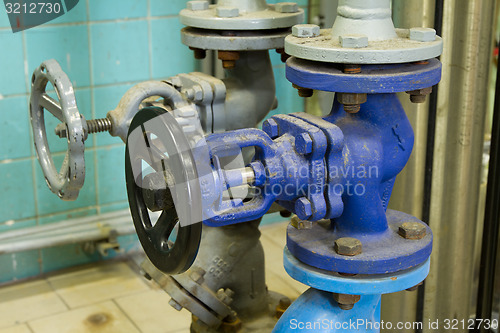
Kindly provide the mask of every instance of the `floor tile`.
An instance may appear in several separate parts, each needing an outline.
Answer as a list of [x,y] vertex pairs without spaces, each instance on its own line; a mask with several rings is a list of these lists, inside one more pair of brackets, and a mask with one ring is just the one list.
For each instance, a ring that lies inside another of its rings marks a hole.
[[107,301],[102,303],[96,304],[62,313],[30,322],[28,324],[34,333],[51,333],[55,332],[62,333],[81,333],[88,332],[111,333],[131,333],[140,332],[128,319],[124,313],[111,301]]
[[22,324],[24,325],[18,325],[4,329],[0,329],[0,333],[31,333],[31,331],[26,324]]
[[29,321],[33,319],[40,318],[67,310],[67,308],[60,298],[53,291],[47,281],[41,280],[42,281],[29,282],[17,285],[0,288],[0,328],[6,328]]
[[120,263],[106,264],[75,272],[59,276],[55,276],[48,279],[51,285],[70,308],[74,308],[91,304],[105,300],[138,292],[148,290],[146,283],[124,263]]
[[191,313],[184,309],[179,312],[173,308],[168,304],[170,297],[165,291],[158,289],[116,299],[114,300],[119,306],[142,332],[174,332],[179,331],[188,332],[191,321]]

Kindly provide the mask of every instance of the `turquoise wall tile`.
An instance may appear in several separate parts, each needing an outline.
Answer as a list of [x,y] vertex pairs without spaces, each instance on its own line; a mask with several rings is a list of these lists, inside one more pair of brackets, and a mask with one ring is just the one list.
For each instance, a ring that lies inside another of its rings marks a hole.
[[32,251],[27,251],[0,255],[0,283],[18,280],[38,275],[40,274],[39,251],[37,250],[30,250]]
[[19,94],[26,92],[26,78],[24,72],[24,57],[22,37],[21,33],[14,34],[10,29],[0,31],[0,48],[3,52],[0,52],[0,63],[2,63],[2,80],[0,80],[0,95]]
[[99,205],[127,200],[127,197],[125,181],[125,145],[118,145],[120,146],[98,148],[96,152],[97,158],[98,179]]
[[89,64],[88,35],[86,25],[78,25],[74,26],[52,26],[46,27],[42,26],[25,31],[26,39],[27,58],[28,64],[28,70],[30,74],[44,61],[50,59],[54,59],[58,61],[62,69],[68,76],[75,87],[84,87],[90,85]]
[[85,207],[75,210],[71,210],[60,213],[56,213],[42,216],[39,217],[38,221],[38,225],[43,225],[52,223],[57,222],[69,220],[77,218],[85,217],[97,214],[97,208],[91,208]]
[[[47,137],[48,144],[50,149],[52,153],[63,152],[67,151],[67,138],[60,138],[55,134],[55,130],[56,126],[61,122],[56,118],[49,112],[45,111],[44,115]],[[91,98],[90,89],[86,88],[87,89],[79,89],[75,91],[75,97],[80,114],[84,115],[85,119],[92,119],[91,104]],[[92,140],[93,136],[91,134],[85,142],[87,148],[93,146]],[[30,129],[31,131],[31,124]]]
[[177,15],[182,9],[186,8],[187,0],[171,0],[167,1],[163,0],[150,0],[150,4],[151,16],[164,16]]
[[147,17],[147,1],[127,0],[114,1],[106,0],[88,0],[89,10],[89,20],[96,21],[122,19],[143,17]]
[[104,204],[100,205],[100,210],[101,214],[109,212],[111,212],[119,210],[129,210],[129,206],[128,201],[124,200],[119,202],[108,204]]
[[70,11],[48,23],[49,24],[54,24],[75,23],[79,23],[86,22],[87,20],[87,9],[86,0],[80,0]]
[[276,223],[280,223],[291,220],[288,218],[282,218],[279,212],[277,213],[267,214],[263,217],[260,225],[262,226]]
[[180,42],[180,30],[183,26],[180,24],[179,20],[176,16],[175,18],[158,19],[151,22],[152,61],[152,72],[153,78],[163,79],[180,73],[188,73],[194,71],[196,67],[196,63],[191,50]]
[[148,78],[149,72],[148,25],[146,21],[129,21],[125,22],[100,23],[91,25],[92,68],[93,72],[94,84],[98,85],[143,80]]
[[[93,106],[96,119],[97,118],[102,118],[106,117],[107,112],[116,108],[126,91],[134,85],[130,84],[119,84],[117,85],[106,86],[93,88],[94,94],[94,106]],[[101,134],[95,134],[96,144],[98,146],[123,143],[123,141],[118,137],[114,137],[105,132]]]
[[[76,201],[63,201],[49,189],[46,183],[40,166],[38,162],[36,162],[35,169],[36,193],[37,197],[38,213],[41,215],[47,215],[53,213],[61,212],[80,208],[96,206],[97,203],[96,196],[94,153],[91,149],[85,152],[85,165],[86,169],[85,182]],[[60,166],[64,158],[65,154],[57,154],[54,158],[54,162],[56,166]]]
[[0,119],[0,131],[1,135],[0,142],[0,160],[21,158],[31,156],[31,148],[32,142],[30,134],[31,130],[29,119],[28,100],[26,96],[25,96],[0,99],[0,111],[3,115]]
[[32,167],[32,161],[29,159],[5,163],[0,163],[0,222],[4,222],[10,220],[16,220],[36,216],[34,189]]
[[[10,29],[10,24],[7,13],[6,12],[4,9],[5,7],[1,6],[3,7],[0,7],[0,28],[5,28],[9,27]],[[10,32],[12,32],[11,29]]]

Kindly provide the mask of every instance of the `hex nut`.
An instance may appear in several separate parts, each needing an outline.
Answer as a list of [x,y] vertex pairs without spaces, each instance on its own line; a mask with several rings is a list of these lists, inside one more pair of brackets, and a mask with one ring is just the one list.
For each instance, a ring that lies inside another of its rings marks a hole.
[[426,98],[426,96],[430,94],[432,91],[432,87],[426,87],[428,88],[419,89],[411,91],[407,91],[407,95],[408,93],[410,96],[410,101],[413,103],[421,103],[425,102]]
[[216,13],[217,17],[223,18],[227,18],[238,17],[239,15],[239,9],[235,7],[228,7],[220,6],[216,8]]
[[399,228],[398,233],[403,237],[406,239],[418,240],[424,238],[426,234],[426,227],[423,223],[417,222],[404,222]]
[[368,37],[364,35],[356,34],[352,34],[350,35],[343,35],[339,36],[339,40],[340,44],[343,48],[364,48],[368,46]]
[[309,98],[307,97],[312,97],[314,93],[314,91],[313,89],[301,87],[295,84],[292,84],[292,86],[298,90],[298,93],[300,97]]
[[297,215],[301,220],[305,220],[311,216],[312,214],[312,204],[307,198],[303,197],[296,200],[295,205],[295,212]]
[[191,273],[189,275],[192,280],[198,284],[202,284],[204,281],[204,276],[206,273],[203,269],[199,267],[195,267]]
[[358,302],[360,299],[360,295],[351,295],[345,294],[333,293],[333,297],[334,299],[342,310],[350,310],[353,308],[354,304]]
[[425,28],[419,27],[417,28],[411,28],[409,31],[409,36],[411,40],[413,40],[421,42],[430,42],[435,41],[436,37],[436,30],[431,28]]
[[293,2],[280,2],[275,5],[275,11],[282,13],[294,13],[298,12],[299,9],[297,4]]
[[265,121],[264,122],[262,128],[265,133],[272,139],[274,139],[278,137],[279,135],[279,127],[277,123],[274,119],[271,118]]
[[318,25],[310,24],[297,24],[299,25],[294,25],[292,28],[292,34],[293,36],[301,38],[305,38],[316,37],[320,35],[320,28]]
[[296,136],[295,139],[295,145],[296,151],[300,154],[304,155],[312,153],[313,149],[313,141],[311,135],[308,133],[300,133],[302,134]]
[[280,299],[278,304],[276,308],[276,312],[275,316],[279,319],[288,308],[291,304],[291,300],[287,297],[284,297]]
[[188,1],[187,4],[187,9],[194,11],[207,10],[209,7],[209,2],[207,1]]
[[355,238],[349,237],[344,237],[336,240],[335,241],[334,245],[334,249],[338,254],[348,256],[354,256],[358,255],[362,253],[362,245],[361,241]]
[[164,210],[164,209],[173,205],[173,199],[170,191],[168,187],[167,176],[162,172],[155,172],[157,173],[152,173],[145,176],[142,181],[142,192],[144,201],[148,209],[154,212]]

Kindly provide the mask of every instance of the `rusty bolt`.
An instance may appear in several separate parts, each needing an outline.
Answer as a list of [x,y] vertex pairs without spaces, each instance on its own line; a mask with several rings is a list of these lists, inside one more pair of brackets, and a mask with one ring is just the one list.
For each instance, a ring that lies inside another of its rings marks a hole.
[[187,4],[187,9],[194,11],[207,10],[209,7],[209,2],[207,1],[188,1]]
[[276,49],[276,52],[281,55],[281,60],[284,64],[288,59],[289,57],[290,59],[290,55],[287,54],[283,48],[279,48],[281,49]]
[[292,86],[298,90],[298,93],[300,97],[305,97],[305,98],[313,96],[314,91],[313,90],[313,89],[308,88],[304,88],[299,86],[295,84],[292,84]]
[[293,2],[280,2],[275,5],[275,9],[277,12],[284,13],[294,13],[298,12],[299,9],[297,4]]
[[238,51],[220,51],[219,49],[218,53],[218,57],[221,61],[222,59],[223,68],[227,69],[231,69],[235,68],[236,64],[236,62],[239,58],[240,56]]
[[420,285],[421,286],[423,283],[424,282],[420,282],[420,283],[414,286],[407,289],[405,290],[410,291],[416,291]]
[[284,297],[280,299],[278,304],[276,308],[276,312],[275,316],[279,319],[288,308],[291,304],[291,300],[287,297]]
[[291,222],[290,222],[293,227],[299,230],[311,229],[312,227],[312,221],[304,220],[299,219],[298,216],[294,215],[291,219]]
[[333,297],[338,304],[341,309],[344,310],[350,310],[353,308],[354,304],[358,302],[360,299],[360,295],[351,295],[345,294],[333,293]]
[[345,64],[343,70],[344,73],[349,74],[356,74],[361,73],[361,67],[360,65],[350,64]]
[[355,113],[359,112],[360,108],[360,104],[366,103],[367,99],[367,94],[361,93],[337,93],[337,100],[344,106],[344,110],[349,113]]
[[284,218],[288,218],[291,217],[292,213],[290,211],[286,210],[281,210],[280,212],[280,216]]
[[294,25],[292,28],[292,34],[293,36],[301,38],[305,38],[316,37],[320,35],[320,28],[318,25],[310,24],[297,24],[299,25]]
[[237,315],[233,310],[233,313],[232,313],[225,318],[224,319],[219,329],[221,332],[226,333],[234,333],[239,332],[242,326],[242,322],[241,321],[237,316]]
[[172,298],[171,298],[169,302],[169,305],[173,306],[172,307],[178,311],[181,311],[183,307],[176,301]]
[[207,58],[206,57],[206,50],[201,49],[199,48],[189,47],[194,53],[194,57],[199,60]]
[[239,16],[239,9],[235,7],[230,7],[220,6],[216,8],[216,13],[217,17],[224,18],[230,18]]
[[302,134],[296,136],[295,139],[295,145],[296,151],[300,154],[304,155],[312,153],[313,149],[313,141],[311,135],[308,133],[300,133]]
[[423,223],[417,222],[404,222],[399,228],[398,233],[403,237],[406,239],[411,239],[415,240],[422,239],[426,234],[426,227]]
[[411,91],[407,91],[407,95],[408,93],[410,95],[410,99],[412,103],[424,103],[426,99],[426,96],[430,94],[432,91],[432,87],[427,87],[429,88],[425,88]]
[[344,237],[336,240],[334,244],[334,248],[337,253],[341,255],[350,256],[354,256],[358,255],[362,253],[362,245],[361,241],[355,238],[349,237]]
[[409,29],[409,36],[411,40],[413,40],[421,42],[430,42],[435,40],[436,38],[436,32],[434,29],[430,28],[413,28]]

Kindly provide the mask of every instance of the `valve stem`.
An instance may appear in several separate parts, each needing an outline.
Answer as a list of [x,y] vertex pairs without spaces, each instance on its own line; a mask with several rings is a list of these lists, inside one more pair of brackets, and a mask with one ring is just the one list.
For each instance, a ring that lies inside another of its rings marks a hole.
[[[98,119],[86,120],[88,134],[111,131],[112,125],[111,120],[107,118],[102,118]],[[56,126],[55,130],[55,134],[61,138],[67,138],[67,128],[65,123],[61,123]]]

